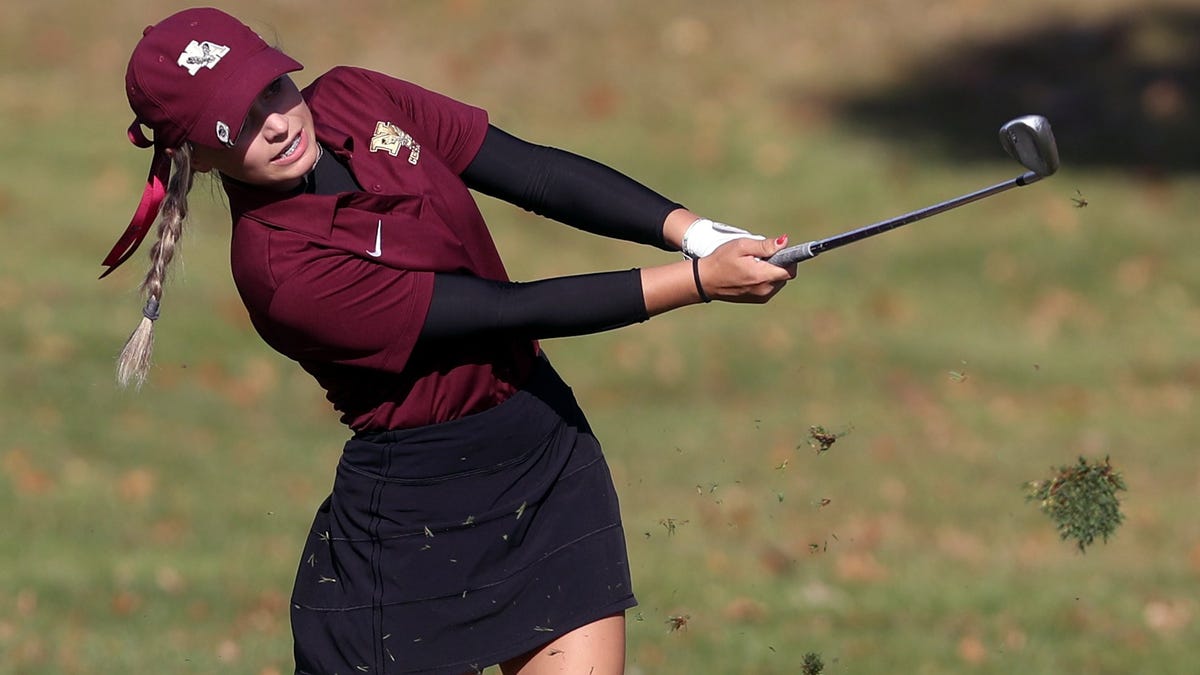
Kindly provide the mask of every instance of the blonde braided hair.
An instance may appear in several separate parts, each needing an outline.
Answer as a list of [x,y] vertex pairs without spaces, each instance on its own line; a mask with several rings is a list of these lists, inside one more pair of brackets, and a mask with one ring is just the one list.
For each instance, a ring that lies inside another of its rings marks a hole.
[[151,265],[139,289],[147,296],[142,319],[127,341],[118,358],[116,378],[120,387],[126,387],[132,382],[139,390],[147,378],[153,349],[154,323],[158,318],[168,266],[173,260],[188,212],[188,197],[193,181],[191,144],[186,143],[172,153],[172,171],[159,217],[158,238],[150,253]]

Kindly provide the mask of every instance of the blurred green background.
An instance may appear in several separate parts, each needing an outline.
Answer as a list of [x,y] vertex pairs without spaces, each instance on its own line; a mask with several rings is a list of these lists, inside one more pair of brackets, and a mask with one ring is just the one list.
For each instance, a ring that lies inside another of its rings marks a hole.
[[[294,0],[226,6],[307,65],[300,84],[338,63],[375,67],[487,108],[496,124],[528,139],[572,149],[614,165],[711,217],[798,242],[843,231],[1009,178],[1021,170],[1000,151],[995,132],[1006,119],[1035,111],[1054,122],[1064,166],[1054,178],[804,263],[796,280],[767,307],[691,307],[611,334],[546,343],[604,442],[622,498],[640,606],[629,614],[629,673],[796,673],[804,652],[820,653],[828,673],[1194,673],[1200,634],[1200,467],[1195,392],[1200,379],[1200,263],[1196,255],[1200,3],[1135,0],[1003,0],[550,2],[325,2]],[[0,673],[291,673],[287,601],[302,539],[347,436],[314,383],[252,334],[227,268],[228,214],[210,180],[193,190],[194,219],[163,304],[152,377],[140,394],[115,388],[113,358],[139,318],[144,253],[101,283],[99,262],[130,217],[150,156],[125,142],[124,65],[141,30],[183,2],[10,2],[0,32],[0,514]],[[668,254],[594,238],[486,199],[482,202],[514,279],[527,279],[675,260]],[[1024,497],[1022,485],[1080,457],[1110,458],[1129,483],[1117,537],[1080,555]],[[844,435],[823,455],[807,444],[813,424]]]

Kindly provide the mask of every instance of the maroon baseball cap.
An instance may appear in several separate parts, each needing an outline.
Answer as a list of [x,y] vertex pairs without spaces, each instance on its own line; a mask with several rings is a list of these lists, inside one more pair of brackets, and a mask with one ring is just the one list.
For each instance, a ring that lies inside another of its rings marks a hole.
[[[261,92],[281,75],[302,69],[301,64],[265,42],[257,33],[231,15],[214,8],[192,8],[173,14],[157,24],[147,27],[131,56],[126,73],[126,94],[136,118],[127,131],[130,141],[141,148],[154,147],[154,154],[144,193],[130,225],[102,263],[109,267],[102,277],[120,265],[138,248],[158,214],[171,168],[165,150],[178,147],[186,141],[215,148],[234,146],[249,110]],[[153,131],[153,141],[146,136],[143,126]]]

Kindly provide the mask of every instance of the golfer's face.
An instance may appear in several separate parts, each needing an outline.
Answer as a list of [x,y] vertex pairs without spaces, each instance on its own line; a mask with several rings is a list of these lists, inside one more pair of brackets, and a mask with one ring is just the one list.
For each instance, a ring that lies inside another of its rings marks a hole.
[[247,115],[234,147],[219,149],[197,146],[194,155],[196,169],[202,171],[213,169],[240,181],[270,189],[287,190],[296,187],[313,166],[319,156],[311,112],[290,77],[284,76],[271,83],[260,94]]

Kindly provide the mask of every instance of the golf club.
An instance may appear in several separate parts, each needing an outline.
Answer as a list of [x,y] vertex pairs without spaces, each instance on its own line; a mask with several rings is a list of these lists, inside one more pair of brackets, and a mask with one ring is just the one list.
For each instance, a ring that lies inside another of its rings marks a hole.
[[776,265],[784,266],[813,258],[819,254],[976,201],[1008,190],[1014,187],[1025,186],[1054,174],[1059,168],[1058,150],[1047,118],[1037,115],[1027,115],[1009,121],[1002,126],[999,134],[1002,148],[1029,171],[1010,180],[915,211],[827,238],[813,241],[782,249],[766,261]]

